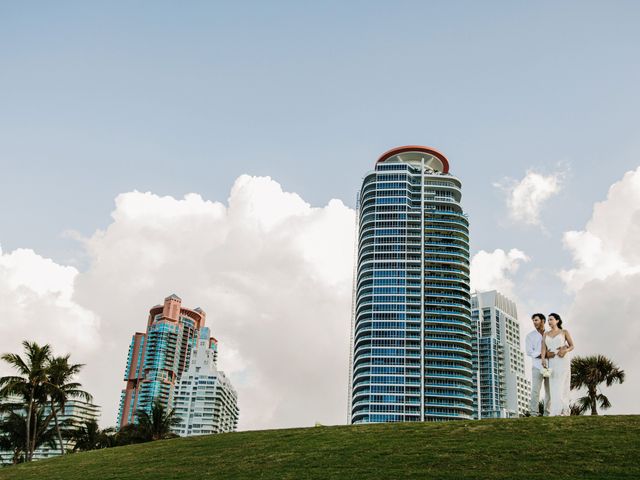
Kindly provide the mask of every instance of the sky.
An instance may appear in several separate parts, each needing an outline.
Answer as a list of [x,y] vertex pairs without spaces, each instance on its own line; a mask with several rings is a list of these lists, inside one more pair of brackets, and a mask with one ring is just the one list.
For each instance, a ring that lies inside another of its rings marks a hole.
[[88,364],[81,378],[103,409],[102,425],[114,425],[130,335],[144,329],[148,309],[175,292],[188,308],[202,307],[220,346],[220,365],[239,391],[242,430],[346,422],[351,283],[353,268],[355,199],[362,178],[384,151],[403,144],[425,144],[443,152],[463,184],[463,202],[470,219],[474,289],[499,289],[517,301],[523,337],[530,329],[530,313],[558,311],[576,341],[576,354],[605,353],[628,372],[625,384],[608,389],[615,413],[638,413],[632,399],[640,393],[639,357],[633,348],[640,340],[634,300],[640,296],[640,170],[638,28],[640,6],[635,2],[402,2],[142,2],[0,2],[0,350],[18,352],[23,338],[51,343],[55,351]]

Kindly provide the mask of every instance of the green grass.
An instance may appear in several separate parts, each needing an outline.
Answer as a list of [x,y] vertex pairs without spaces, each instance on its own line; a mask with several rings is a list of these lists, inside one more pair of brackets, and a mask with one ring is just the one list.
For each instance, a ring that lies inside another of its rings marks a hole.
[[617,479],[640,479],[640,416],[532,418],[415,424],[380,424],[361,426],[344,426],[245,432],[170,440],[83,453],[0,469],[0,479],[83,479],[243,479],[465,479]]

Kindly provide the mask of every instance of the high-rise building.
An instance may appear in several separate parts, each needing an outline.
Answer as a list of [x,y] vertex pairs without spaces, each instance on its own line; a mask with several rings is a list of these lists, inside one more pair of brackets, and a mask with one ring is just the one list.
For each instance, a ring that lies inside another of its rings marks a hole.
[[175,387],[174,405],[176,413],[182,422],[173,430],[181,436],[187,436],[236,431],[239,415],[236,392],[224,373],[218,370],[216,365],[217,351],[217,341],[210,336],[208,327],[203,327],[200,331],[200,337],[192,354],[189,368],[183,372]]
[[429,147],[405,146],[390,150],[379,158],[373,170],[365,175],[358,197],[358,228],[357,265],[355,274],[350,377],[351,384],[349,414],[351,423],[406,421],[437,421],[472,418],[471,310],[469,286],[469,235],[468,220],[461,207],[461,182],[449,173],[449,162],[443,154]]
[[166,298],[163,305],[158,305],[150,309],[145,333],[135,333],[130,345],[125,372],[125,389],[122,391],[118,419],[118,425],[122,427],[134,421],[136,411],[143,410],[150,412],[154,402],[159,401],[168,409],[173,405],[174,384],[188,367],[192,350],[199,336],[199,331],[204,325],[206,314],[199,307],[193,310],[182,307],[180,298],[174,294]]
[[175,432],[181,435],[192,435],[233,431],[237,428],[238,417],[237,394],[224,372],[217,370],[218,343],[205,325],[206,314],[201,308],[189,309],[182,307],[180,298],[174,294],[165,299],[164,304],[153,307],[150,311],[145,333],[137,333],[133,336],[129,350],[125,375],[126,386],[121,395],[118,424],[124,426],[135,421],[136,412],[142,410],[149,412],[157,400],[167,409],[175,408],[177,416],[183,421]]
[[531,386],[525,374],[523,353],[520,340],[520,327],[517,318],[517,309],[514,302],[495,291],[473,293],[472,299],[473,352],[474,379],[474,418],[506,418],[522,416],[528,412]]
[[[57,413],[58,421],[63,430],[80,426],[85,422],[93,420],[98,421],[100,414],[100,407],[88,402],[78,399],[72,399],[66,401],[64,408]],[[34,461],[58,456],[61,454],[59,444],[56,437],[56,446],[53,447],[47,444],[42,445],[34,451],[32,460]],[[13,452],[5,451],[0,451],[0,464],[10,464],[13,460]],[[65,436],[63,436],[63,440],[65,451],[72,450],[75,445],[73,441]],[[49,405],[45,405],[42,414],[42,418],[46,418],[51,413],[51,409]],[[54,424],[54,420],[50,420],[49,428],[53,428]],[[11,401],[19,402],[19,398],[10,398]],[[4,415],[0,413],[0,419]],[[22,410],[21,414],[26,413]]]

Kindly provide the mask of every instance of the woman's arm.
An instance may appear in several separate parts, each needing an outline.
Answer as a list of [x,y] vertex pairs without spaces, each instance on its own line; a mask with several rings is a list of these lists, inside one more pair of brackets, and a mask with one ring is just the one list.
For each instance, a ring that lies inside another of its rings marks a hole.
[[566,346],[563,346],[558,353],[558,355],[562,358],[567,353],[573,350],[574,350],[574,344],[571,336],[569,332],[570,331],[565,330],[564,333],[566,342]]
[[542,366],[546,368],[547,367],[547,363],[546,356],[547,352],[546,341],[545,342],[546,336],[546,332],[543,334],[541,350],[541,356]]

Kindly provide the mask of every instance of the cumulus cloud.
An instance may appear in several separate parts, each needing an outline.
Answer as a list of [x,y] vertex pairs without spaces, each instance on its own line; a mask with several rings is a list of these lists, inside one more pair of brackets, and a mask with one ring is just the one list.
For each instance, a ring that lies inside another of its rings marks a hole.
[[[194,193],[179,199],[132,191],[117,196],[109,227],[82,240],[88,260],[87,271],[80,273],[73,267],[59,265],[26,249],[0,254],[0,351],[17,351],[23,337],[52,343],[58,353],[72,352],[75,360],[88,363],[82,381],[103,408],[102,425],[114,424],[130,335],[145,329],[148,310],[170,293],[180,294],[186,307],[200,306],[207,311],[207,323],[220,342],[220,367],[226,371],[239,392],[242,430],[342,422],[346,421],[348,357],[355,212],[336,199],[321,207],[312,207],[296,194],[285,192],[278,183],[267,177],[238,177],[226,202],[207,200]],[[633,369],[640,359],[634,349],[640,338],[640,328],[634,320],[640,289],[640,168],[613,185],[606,200],[595,206],[593,217],[583,231],[566,233],[565,244],[574,257],[574,266],[561,274],[569,290],[575,293],[575,301],[565,317],[578,346],[577,354],[604,353],[628,370],[628,382],[611,390],[616,412],[632,412],[640,381]],[[512,278],[529,257],[518,249],[476,253],[471,262],[472,289],[496,289],[515,298]]]
[[283,191],[280,185],[268,177],[240,176],[233,186],[227,204],[206,200],[194,193],[179,199],[138,192],[119,194],[109,227],[83,240],[89,259],[88,270],[76,276],[74,299],[103,318],[100,330],[101,344],[99,353],[88,365],[83,379],[103,406],[104,425],[115,423],[128,345],[134,331],[145,331],[148,309],[175,291],[189,308],[202,307],[207,313],[207,324],[220,343],[220,365],[238,390],[241,413],[240,429],[312,425],[315,421],[343,424],[346,418],[348,357],[355,212],[336,199],[321,208],[312,207],[296,194]]
[[611,389],[612,413],[638,413],[636,399],[640,391],[640,373],[634,369],[640,362],[640,356],[637,346],[640,341],[640,325],[637,321],[637,301],[640,296],[640,167],[634,171],[627,172],[621,180],[612,185],[605,201],[595,204],[592,216],[584,230],[567,232],[564,236],[564,245],[571,252],[574,263],[573,268],[561,272],[560,275],[569,291],[575,293],[574,301],[567,315],[567,328],[572,330],[578,355],[601,353],[613,359],[628,373],[625,384]]
[[514,287],[512,277],[517,271],[523,262],[528,262],[530,259],[525,253],[517,249],[513,248],[507,252],[501,249],[496,249],[492,252],[488,252],[483,250],[475,254],[471,261],[471,290],[475,291],[497,290],[503,294],[515,300]]
[[571,252],[575,267],[560,273],[568,288],[575,291],[583,287],[587,282],[595,279],[602,280],[619,273],[625,276],[631,276],[640,272],[640,168],[625,174],[622,180],[611,186],[606,200],[595,204],[592,216],[583,231],[567,231],[564,236],[565,247]]
[[[58,265],[50,259],[45,258],[28,249],[17,249],[5,254],[0,247],[0,353],[21,351],[20,343],[24,340],[36,341],[43,344],[55,339],[55,353],[61,354],[74,350],[77,358],[85,356],[96,349],[99,343],[99,333],[100,320],[98,316],[73,300],[74,282],[79,272],[73,267]],[[7,369],[3,364],[3,373]]]
[[507,179],[501,183],[496,183],[495,186],[502,189],[506,194],[506,200],[509,216],[512,221],[529,226],[541,226],[542,224],[540,216],[541,210],[545,202],[553,196],[560,192],[565,174],[562,170],[548,175],[544,175],[529,169],[522,180],[518,181],[511,179]]

